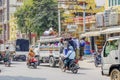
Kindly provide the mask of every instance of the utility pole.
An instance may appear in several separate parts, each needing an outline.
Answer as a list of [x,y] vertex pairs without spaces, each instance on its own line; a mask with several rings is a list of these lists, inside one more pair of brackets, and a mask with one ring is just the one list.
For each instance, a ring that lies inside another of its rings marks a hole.
[[85,11],[85,3],[83,3],[83,31],[86,32],[86,19],[85,16],[86,18]]
[[61,19],[60,16],[61,18],[59,6],[60,5],[58,1],[58,26],[59,36],[61,36]]

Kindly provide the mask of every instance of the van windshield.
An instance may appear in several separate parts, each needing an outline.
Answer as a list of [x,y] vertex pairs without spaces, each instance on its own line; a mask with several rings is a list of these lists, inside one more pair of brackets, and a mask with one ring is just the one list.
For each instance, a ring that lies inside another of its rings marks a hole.
[[118,50],[118,43],[119,45],[118,40],[109,40],[111,41],[107,41],[104,51],[104,57],[107,57],[112,50]]

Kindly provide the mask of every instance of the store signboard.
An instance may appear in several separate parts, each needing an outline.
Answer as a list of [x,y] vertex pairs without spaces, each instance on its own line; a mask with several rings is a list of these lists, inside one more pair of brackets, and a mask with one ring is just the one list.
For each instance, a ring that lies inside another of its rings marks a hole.
[[76,25],[67,25],[68,32],[75,32],[77,30],[78,26]]

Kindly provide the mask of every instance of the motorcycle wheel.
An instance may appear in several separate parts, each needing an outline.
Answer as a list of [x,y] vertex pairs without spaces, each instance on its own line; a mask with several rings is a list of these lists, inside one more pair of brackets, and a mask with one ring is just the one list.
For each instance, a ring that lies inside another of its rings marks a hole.
[[98,67],[98,63],[96,61],[95,63],[95,67]]
[[74,69],[73,68],[72,73],[77,74],[78,70],[79,69]]
[[72,72],[72,73],[76,74],[78,72],[77,65],[74,63],[72,63],[69,67]]
[[50,67],[55,67],[56,65],[56,63],[53,57],[50,57],[49,62]]
[[35,65],[34,63],[33,68],[35,68],[36,70],[37,67],[36,63]]

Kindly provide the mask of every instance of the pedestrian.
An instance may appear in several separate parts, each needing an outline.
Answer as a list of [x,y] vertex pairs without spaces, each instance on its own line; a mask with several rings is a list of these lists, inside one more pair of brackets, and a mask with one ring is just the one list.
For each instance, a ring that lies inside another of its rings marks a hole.
[[79,45],[80,47],[79,43],[80,45],[79,38],[76,38],[76,37],[72,39],[74,41],[75,47],[76,48],[75,51],[76,55],[76,59],[79,59],[80,58],[79,54],[80,52],[80,48]]
[[84,50],[85,42],[85,38],[82,38],[80,41],[80,60],[84,60],[82,58],[84,54]]
[[6,62],[9,61],[10,63],[10,59],[11,53],[10,55],[9,47],[6,47],[4,58],[4,62],[6,66],[7,65]]

